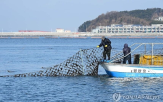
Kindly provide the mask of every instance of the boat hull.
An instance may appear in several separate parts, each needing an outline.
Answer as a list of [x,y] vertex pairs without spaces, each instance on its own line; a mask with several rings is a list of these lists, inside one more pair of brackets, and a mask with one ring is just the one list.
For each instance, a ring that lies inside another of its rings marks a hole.
[[136,65],[124,64],[120,64],[104,63],[99,64],[104,68],[107,74],[111,77],[163,77],[163,66],[154,66]]

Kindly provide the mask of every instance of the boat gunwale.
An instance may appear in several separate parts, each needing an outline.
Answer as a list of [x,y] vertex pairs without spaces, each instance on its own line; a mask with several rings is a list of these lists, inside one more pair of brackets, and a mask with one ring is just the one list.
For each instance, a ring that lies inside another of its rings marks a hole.
[[105,64],[109,65],[107,64],[111,65],[115,65],[128,66],[132,66],[130,67],[135,66],[143,66],[141,67],[145,66],[143,67],[147,66],[146,67],[148,66],[149,68],[152,67],[162,67],[163,69],[163,66],[161,65],[148,65],[136,64],[127,64],[115,63],[102,62],[99,63],[101,64]]

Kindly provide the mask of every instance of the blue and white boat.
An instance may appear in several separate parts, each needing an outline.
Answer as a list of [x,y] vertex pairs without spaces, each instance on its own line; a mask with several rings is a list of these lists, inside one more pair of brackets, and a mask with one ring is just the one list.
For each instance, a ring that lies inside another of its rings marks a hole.
[[[118,53],[115,53],[114,56],[111,57],[111,60],[105,61],[101,61],[100,64],[105,70],[107,74],[111,77],[163,77],[163,43],[136,43],[131,46],[132,47],[138,45],[133,51],[131,51],[132,58],[133,62],[132,63],[134,64],[123,64],[122,61],[124,57],[122,52]],[[143,46],[144,50],[145,51],[140,50]],[[148,48],[149,46],[150,48],[150,49]],[[112,52],[114,52],[113,50]],[[157,49],[154,49],[155,48]]]

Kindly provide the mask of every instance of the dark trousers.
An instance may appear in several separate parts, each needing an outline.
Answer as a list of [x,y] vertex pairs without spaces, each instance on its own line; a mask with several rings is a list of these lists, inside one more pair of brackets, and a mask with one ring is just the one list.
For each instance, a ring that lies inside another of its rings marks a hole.
[[123,61],[123,65],[124,63],[125,65],[127,60],[130,65],[131,63],[131,55],[127,55],[129,56],[124,57]]
[[110,60],[110,57],[111,49],[105,51],[104,49],[103,54],[104,60],[106,60],[106,54],[108,56],[108,60]]

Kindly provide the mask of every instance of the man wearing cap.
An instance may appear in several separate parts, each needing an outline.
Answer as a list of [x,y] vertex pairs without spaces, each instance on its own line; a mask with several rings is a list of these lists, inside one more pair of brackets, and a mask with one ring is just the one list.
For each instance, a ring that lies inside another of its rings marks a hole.
[[102,38],[100,45],[96,46],[99,47],[103,46],[104,49],[103,54],[104,60],[106,60],[106,54],[108,56],[108,60],[110,60],[110,55],[112,47],[111,46],[111,42],[107,37],[106,39],[103,35],[102,37],[101,40]]

